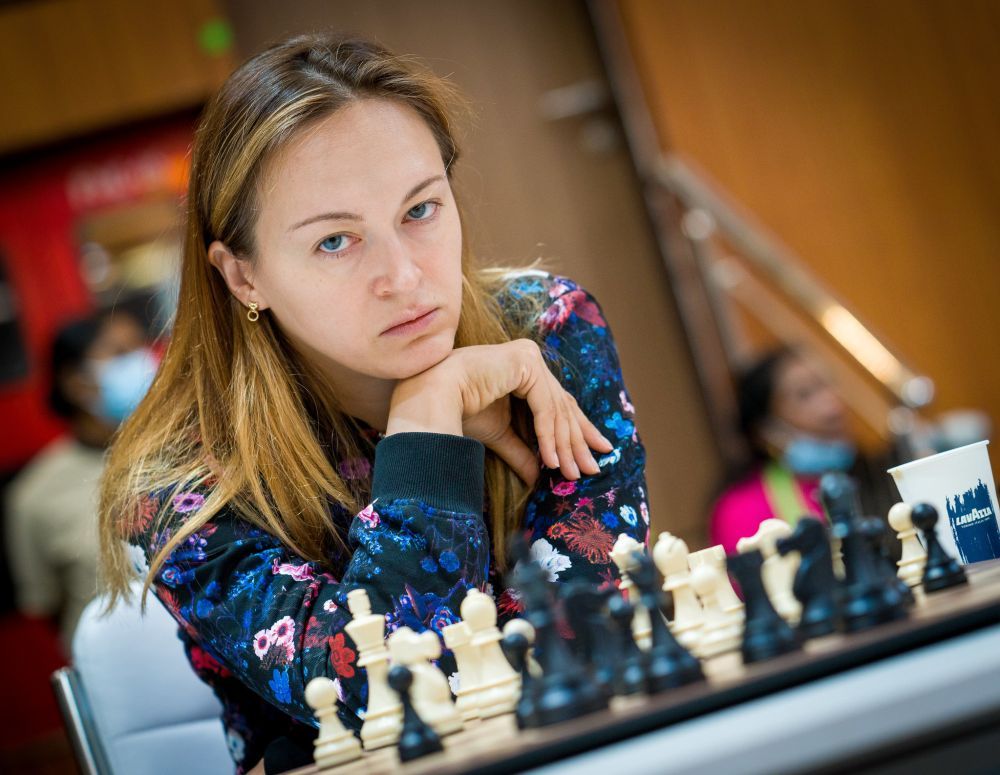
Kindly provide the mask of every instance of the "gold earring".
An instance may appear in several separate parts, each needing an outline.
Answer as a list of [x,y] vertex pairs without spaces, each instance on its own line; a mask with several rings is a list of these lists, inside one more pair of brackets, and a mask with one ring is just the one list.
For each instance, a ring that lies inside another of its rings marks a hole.
[[248,306],[247,319],[251,322],[256,322],[259,318],[258,303],[254,302],[249,302]]

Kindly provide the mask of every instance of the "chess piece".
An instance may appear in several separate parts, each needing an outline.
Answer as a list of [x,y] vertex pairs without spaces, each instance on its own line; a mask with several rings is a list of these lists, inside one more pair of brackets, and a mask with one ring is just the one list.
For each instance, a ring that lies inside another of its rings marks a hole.
[[643,552],[643,545],[623,532],[618,537],[609,556],[619,571],[621,580],[620,587],[633,607],[635,619],[632,624],[634,638],[639,647],[644,649],[649,647],[651,640],[651,625],[647,611],[638,604],[638,593],[629,575],[629,567],[632,561],[632,556],[635,551]]
[[696,645],[699,638],[704,617],[701,605],[691,587],[688,563],[688,547],[683,540],[664,531],[659,537],[653,549],[653,559],[664,578],[662,590],[672,596],[674,618],[670,624],[671,630],[681,644],[690,649]]
[[515,708],[515,712],[518,728],[523,729],[538,725],[534,705],[534,699],[536,688],[536,680],[531,674],[528,663],[528,653],[532,643],[524,631],[516,628],[508,630],[505,625],[503,638],[501,645],[505,655],[513,668],[521,675],[521,695]]
[[901,543],[901,557],[897,564],[899,577],[911,588],[918,587],[921,583],[927,558],[927,554],[917,535],[917,531],[912,521],[912,506],[903,502],[892,505],[888,514],[888,521],[890,525],[897,533],[897,537]]
[[388,673],[388,685],[398,694],[403,710],[403,723],[398,745],[400,762],[410,761],[432,753],[443,751],[441,740],[432,727],[423,720],[415,708],[410,692],[414,679],[413,673],[404,665],[395,665]]
[[402,706],[388,685],[389,653],[384,642],[385,618],[380,614],[373,614],[366,590],[362,588],[355,588],[348,593],[347,598],[352,621],[346,624],[345,629],[358,648],[357,666],[365,669],[368,682],[368,703],[360,734],[364,750],[372,750],[395,744],[402,729]]
[[492,597],[475,589],[469,589],[462,603],[460,609],[463,621],[469,628],[471,635],[470,646],[475,652],[479,668],[476,702],[480,717],[487,718],[514,711],[520,694],[520,678],[507,661],[499,644],[502,636],[496,625],[497,611]]
[[724,549],[720,544],[688,554],[689,566],[692,572],[700,565],[709,565],[715,570],[716,588],[714,598],[717,606],[730,620],[732,624],[738,628],[742,626],[744,615],[744,606],[732,587],[726,567],[726,554]]
[[906,615],[901,601],[886,597],[884,580],[878,566],[879,561],[858,515],[856,484],[847,475],[840,473],[827,473],[820,480],[820,497],[833,525],[833,535],[840,540],[844,558],[845,574],[843,592],[842,614],[845,630],[849,632],[857,632]]
[[798,641],[792,629],[776,611],[765,589],[762,574],[765,562],[762,551],[756,550],[727,557],[727,566],[736,578],[744,597],[746,608],[746,616],[741,647],[744,665],[769,659],[799,649]]
[[935,527],[939,516],[935,507],[927,503],[919,503],[913,506],[911,514],[912,522],[921,532],[927,552],[925,567],[922,579],[923,587],[927,594],[951,587],[968,583],[964,570],[954,558],[950,557],[936,536]]
[[[507,622],[504,626],[503,631],[504,636],[513,632],[518,632],[523,633],[531,647],[535,642],[535,631],[531,624],[524,617],[514,617]],[[533,649],[529,647],[527,658],[527,668],[532,675],[537,677],[541,675],[541,669],[533,656]]]
[[[713,562],[698,562],[691,571],[691,583],[702,604],[705,616],[701,636],[695,651],[696,655],[701,658],[710,658],[740,648],[742,637],[742,625],[729,613],[723,610],[719,603],[720,573]],[[724,585],[729,586],[727,579]]]
[[531,559],[526,542],[518,536],[512,542],[511,553],[517,563],[510,575],[510,585],[518,591],[525,608],[525,616],[535,630],[536,644],[535,650],[542,672],[534,690],[535,720],[538,726],[546,726],[575,718],[606,706],[599,691],[560,636],[555,603],[546,571]]
[[406,666],[412,673],[412,699],[414,707],[421,718],[441,737],[460,731],[463,726],[462,719],[452,700],[449,686],[446,677],[431,661],[439,658],[441,654],[440,642],[435,632],[427,631],[418,634],[404,625],[391,634],[388,640],[388,648],[393,664]]
[[582,664],[588,668],[595,684],[607,700],[612,696],[617,665],[611,641],[607,636],[608,624],[606,610],[607,600],[612,591],[601,591],[595,586],[583,581],[572,581],[562,587],[560,595],[567,618],[574,635],[575,651]]
[[616,655],[615,660],[617,667],[613,685],[613,694],[617,696],[627,696],[643,692],[646,686],[643,652],[635,641],[632,626],[634,611],[632,604],[620,593],[611,596],[608,602],[609,615],[616,632]]
[[472,633],[466,621],[460,621],[443,627],[442,634],[445,645],[453,652],[459,676],[459,685],[456,695],[456,707],[462,717],[464,723],[480,717],[478,698],[481,691],[481,665],[478,652],[472,644]]
[[643,654],[646,690],[650,695],[705,679],[699,661],[686,650],[673,635],[660,613],[663,602],[663,593],[659,585],[653,560],[646,554],[636,552],[632,569],[632,577],[640,593],[640,603],[649,611],[652,630],[650,648]]
[[337,716],[337,695],[335,683],[327,677],[316,677],[308,683],[305,690],[305,698],[320,723],[318,735],[314,743],[314,761],[319,768],[328,768],[360,758],[362,754],[361,746],[353,733],[345,728]]
[[875,563],[883,589],[883,598],[896,618],[904,618],[907,614],[906,609],[915,603],[914,595],[908,586],[896,575],[896,568],[887,552],[886,541],[888,530],[886,523],[876,517],[859,519],[860,529],[869,541],[875,559]]
[[801,606],[792,591],[799,558],[793,554],[783,556],[777,552],[776,542],[791,535],[792,529],[787,522],[777,519],[767,519],[761,523],[755,535],[754,547],[760,551],[763,557],[762,576],[764,587],[776,612],[790,624],[796,624],[801,616]]
[[831,545],[825,525],[817,519],[803,516],[797,523],[792,536],[776,540],[776,548],[782,556],[795,552],[799,553],[800,559],[793,585],[793,593],[802,606],[802,611],[797,628],[800,639],[816,638],[832,633],[842,626],[839,601],[839,581],[836,577],[833,566]]

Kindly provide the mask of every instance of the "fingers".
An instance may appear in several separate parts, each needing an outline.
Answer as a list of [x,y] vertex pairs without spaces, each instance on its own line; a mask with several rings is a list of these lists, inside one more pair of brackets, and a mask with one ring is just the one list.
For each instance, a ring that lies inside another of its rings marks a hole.
[[515,472],[529,487],[534,485],[538,478],[540,472],[538,463],[533,452],[517,435],[509,425],[503,435],[498,439],[486,445],[509,465]]

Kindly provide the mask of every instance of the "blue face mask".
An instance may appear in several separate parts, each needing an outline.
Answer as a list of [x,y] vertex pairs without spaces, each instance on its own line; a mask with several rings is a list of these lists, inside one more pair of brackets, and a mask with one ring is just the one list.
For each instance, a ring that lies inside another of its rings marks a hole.
[[795,473],[803,475],[818,475],[832,471],[844,472],[852,467],[856,458],[856,448],[851,442],[826,440],[804,435],[796,435],[784,450],[782,459],[785,466]]
[[107,421],[118,424],[131,414],[142,399],[151,384],[157,368],[157,363],[151,351],[145,347],[105,361],[94,363],[94,369],[99,391],[99,397],[93,409],[94,413]]

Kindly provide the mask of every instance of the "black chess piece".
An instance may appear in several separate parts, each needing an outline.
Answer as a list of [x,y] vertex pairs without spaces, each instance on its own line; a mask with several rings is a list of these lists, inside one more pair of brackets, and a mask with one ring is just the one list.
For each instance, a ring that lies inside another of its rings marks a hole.
[[560,635],[558,614],[552,589],[546,571],[530,558],[526,542],[518,535],[512,545],[512,554],[519,559],[510,575],[511,586],[518,590],[525,607],[525,617],[535,630],[535,657],[541,668],[543,674],[534,693],[535,718],[540,727],[569,720],[605,707],[601,693]]
[[883,594],[885,601],[896,613],[898,618],[905,618],[908,609],[916,603],[911,588],[897,575],[895,563],[886,551],[886,539],[888,528],[885,522],[876,516],[860,520],[860,529],[870,543],[875,559],[875,565],[884,585]]
[[742,645],[742,654],[744,665],[773,658],[800,649],[795,632],[776,611],[767,594],[762,577],[763,555],[758,549],[727,557],[727,568],[735,576],[743,595],[746,615]]
[[443,746],[437,733],[425,722],[420,717],[414,708],[410,694],[413,678],[412,672],[405,665],[396,665],[389,670],[388,677],[389,686],[399,695],[403,708],[403,725],[398,744],[399,761],[406,762],[433,753],[443,751]]
[[612,696],[616,671],[616,663],[612,639],[608,637],[607,601],[613,589],[602,590],[592,584],[582,581],[573,581],[563,587],[560,594],[569,624],[575,635],[576,654],[589,671],[593,680],[605,702]]
[[913,506],[911,514],[914,526],[921,531],[927,553],[927,558],[922,582],[925,591],[929,593],[968,583],[965,572],[958,562],[948,554],[936,536],[935,528],[938,518],[937,508],[928,503],[918,503]]
[[827,473],[820,480],[820,496],[832,524],[833,535],[840,540],[845,570],[845,577],[842,589],[842,614],[845,630],[849,632],[860,631],[906,615],[905,606],[897,599],[886,600],[884,592],[886,587],[877,567],[875,553],[863,529],[859,515],[856,484],[844,473]]
[[534,699],[537,688],[537,682],[529,668],[528,653],[531,645],[525,635],[519,632],[511,632],[504,636],[501,642],[501,646],[510,664],[521,676],[521,695],[516,707],[515,712],[518,727],[522,729],[537,726],[537,718],[534,705]]
[[794,551],[800,552],[800,561],[793,584],[793,593],[802,605],[802,612],[796,631],[801,639],[817,638],[834,632],[841,627],[841,619],[838,590],[839,582],[834,573],[832,561],[832,551],[825,525],[813,517],[803,517],[798,520],[791,536],[777,540],[776,547],[781,556]]
[[633,556],[634,563],[629,570],[629,575],[641,594],[640,602],[647,611],[651,625],[651,647],[643,654],[646,690],[650,694],[656,694],[665,690],[704,680],[700,662],[679,643],[670,630],[661,612],[664,597],[653,560],[648,554],[636,552]]
[[643,692],[646,686],[646,678],[643,653],[635,642],[632,631],[632,622],[635,608],[620,594],[613,594],[608,601],[608,609],[611,621],[615,629],[616,654],[617,668],[613,686],[613,693],[618,696],[626,696]]

